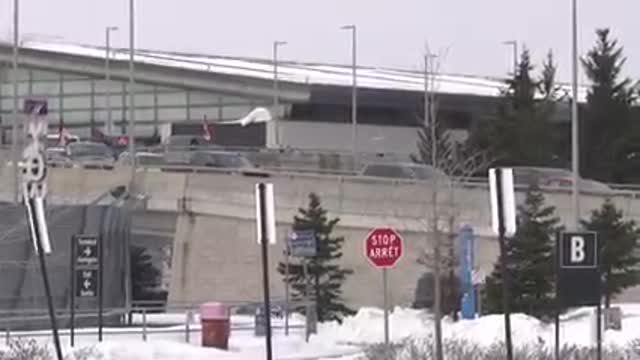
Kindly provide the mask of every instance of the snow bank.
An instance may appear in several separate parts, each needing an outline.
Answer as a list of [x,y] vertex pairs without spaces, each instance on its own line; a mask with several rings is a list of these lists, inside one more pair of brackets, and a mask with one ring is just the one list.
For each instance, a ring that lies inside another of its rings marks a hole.
[[[147,318],[153,323],[174,325],[169,327],[149,329],[149,342],[141,341],[139,333],[118,334],[115,329],[105,329],[105,342],[96,344],[94,335],[79,329],[77,343],[81,346],[95,346],[105,360],[166,360],[175,359],[196,360],[205,359],[238,360],[264,358],[265,338],[253,336],[253,319],[248,316],[232,316],[232,332],[228,351],[200,347],[200,332],[192,333],[190,344],[185,343],[184,334],[179,332],[172,334],[153,331],[157,329],[180,328],[179,322],[187,317],[183,314],[167,314]],[[383,310],[374,308],[362,308],[356,315],[346,318],[341,325],[335,322],[318,324],[318,333],[305,343],[304,332],[301,328],[292,329],[290,336],[284,336],[282,329],[274,330],[273,346],[275,359],[284,360],[319,359],[357,359],[364,346],[384,342]],[[500,315],[491,315],[472,320],[462,320],[454,323],[449,319],[443,320],[443,337],[449,340],[459,340],[485,347],[504,340],[504,317]],[[390,315],[390,335],[393,343],[409,339],[423,340],[433,337],[433,317],[426,311],[401,308],[394,308]],[[553,346],[554,340],[554,326],[523,314],[513,314],[511,318],[513,340],[516,347],[539,345]],[[569,312],[561,317],[561,334],[562,344],[592,347],[592,330],[593,308],[581,308]],[[604,336],[605,346],[626,346],[633,340],[640,337],[640,304],[618,304],[623,310],[622,331],[607,330]],[[296,314],[290,323],[304,324],[304,317]],[[65,334],[62,338],[66,348],[67,343]],[[65,354],[71,349],[65,348]],[[194,330],[200,326],[193,325]]]
[[[371,344],[384,342],[383,312],[379,309],[363,308],[355,316],[345,319],[342,325],[335,323],[319,324],[319,334],[313,337],[314,341],[354,344]],[[504,340],[504,315],[488,315],[477,319],[454,322],[447,318],[443,322],[443,338],[453,340],[464,340],[482,346],[487,346]],[[425,311],[397,308],[390,315],[390,338],[394,343],[410,338],[423,339],[433,336],[433,317]],[[589,347],[593,345],[592,321],[595,308],[580,308],[569,312],[561,317],[560,335],[563,344]],[[511,318],[512,336],[515,346],[538,344],[553,345],[555,331],[553,323],[547,324],[524,314],[512,314]],[[632,340],[640,338],[640,304],[614,304],[623,308],[622,331],[608,330],[604,333],[604,345],[627,346]]]

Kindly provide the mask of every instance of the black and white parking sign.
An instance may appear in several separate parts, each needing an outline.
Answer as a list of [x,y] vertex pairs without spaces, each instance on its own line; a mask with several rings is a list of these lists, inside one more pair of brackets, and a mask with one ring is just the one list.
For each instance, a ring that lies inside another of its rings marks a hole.
[[583,232],[581,233],[563,233],[561,238],[560,255],[560,266],[563,268],[572,268],[577,269],[579,268],[588,269],[598,268],[598,246],[596,233],[590,232]]
[[558,264],[557,268],[558,294],[559,301],[565,306],[594,306],[600,304],[601,294],[601,280],[599,266],[599,250],[597,233],[593,232],[566,232],[559,234],[557,244]]

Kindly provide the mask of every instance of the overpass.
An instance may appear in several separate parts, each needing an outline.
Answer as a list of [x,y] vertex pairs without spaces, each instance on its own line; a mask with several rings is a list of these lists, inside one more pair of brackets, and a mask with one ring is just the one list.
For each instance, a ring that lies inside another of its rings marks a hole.
[[[143,199],[144,209],[136,212],[137,228],[133,238],[146,234],[148,242],[159,237],[174,240],[164,243],[170,254],[170,302],[196,302],[210,300],[259,300],[261,292],[260,259],[255,233],[254,184],[260,179],[212,173],[195,173],[160,172],[141,169],[137,174],[135,184]],[[426,269],[416,261],[430,246],[431,187],[426,183],[372,179],[360,177],[282,173],[273,173],[268,181],[275,184],[279,243],[271,249],[271,265],[272,291],[278,295],[284,290],[275,264],[282,259],[283,242],[298,208],[306,207],[309,192],[317,193],[330,217],[340,217],[337,234],[346,237],[342,265],[355,271],[348,280],[344,292],[349,303],[355,306],[381,305],[381,274],[372,270],[362,255],[362,241],[367,232],[374,226],[392,226],[399,230],[406,240],[407,251],[399,266],[389,273],[392,304],[411,305],[417,281]],[[448,232],[449,214],[455,218],[454,233],[463,223],[472,225],[480,240],[476,243],[477,266],[489,273],[497,256],[497,242],[490,231],[489,195],[485,184],[477,184],[442,190],[438,196],[438,206],[442,213],[440,227]],[[129,169],[109,171],[74,169],[51,169],[49,186],[53,201],[67,203],[87,203],[112,187],[129,183]],[[547,204],[555,206],[557,215],[567,224],[572,219],[571,194],[566,191],[546,189]],[[636,193],[620,191],[610,197],[628,218],[640,220],[640,205]],[[599,207],[604,199],[601,194],[581,194],[581,216],[588,217],[590,211]],[[0,176],[4,189],[12,189],[10,171],[3,171]],[[519,203],[524,197],[520,190],[517,195]],[[10,198],[11,194],[1,193],[0,197]]]

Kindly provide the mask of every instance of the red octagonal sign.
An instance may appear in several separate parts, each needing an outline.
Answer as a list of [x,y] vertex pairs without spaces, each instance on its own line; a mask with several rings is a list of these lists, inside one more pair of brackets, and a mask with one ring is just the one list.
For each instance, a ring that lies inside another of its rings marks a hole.
[[396,264],[403,254],[403,239],[393,228],[376,228],[369,233],[365,240],[365,255],[372,264],[374,266],[378,268],[391,268]]

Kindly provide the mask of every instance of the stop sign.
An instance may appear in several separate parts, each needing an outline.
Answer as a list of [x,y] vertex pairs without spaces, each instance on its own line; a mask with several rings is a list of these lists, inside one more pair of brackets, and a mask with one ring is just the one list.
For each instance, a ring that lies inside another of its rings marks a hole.
[[402,256],[403,250],[403,239],[393,228],[376,228],[369,233],[365,240],[365,255],[371,263],[374,266],[378,268],[390,268],[394,266]]

